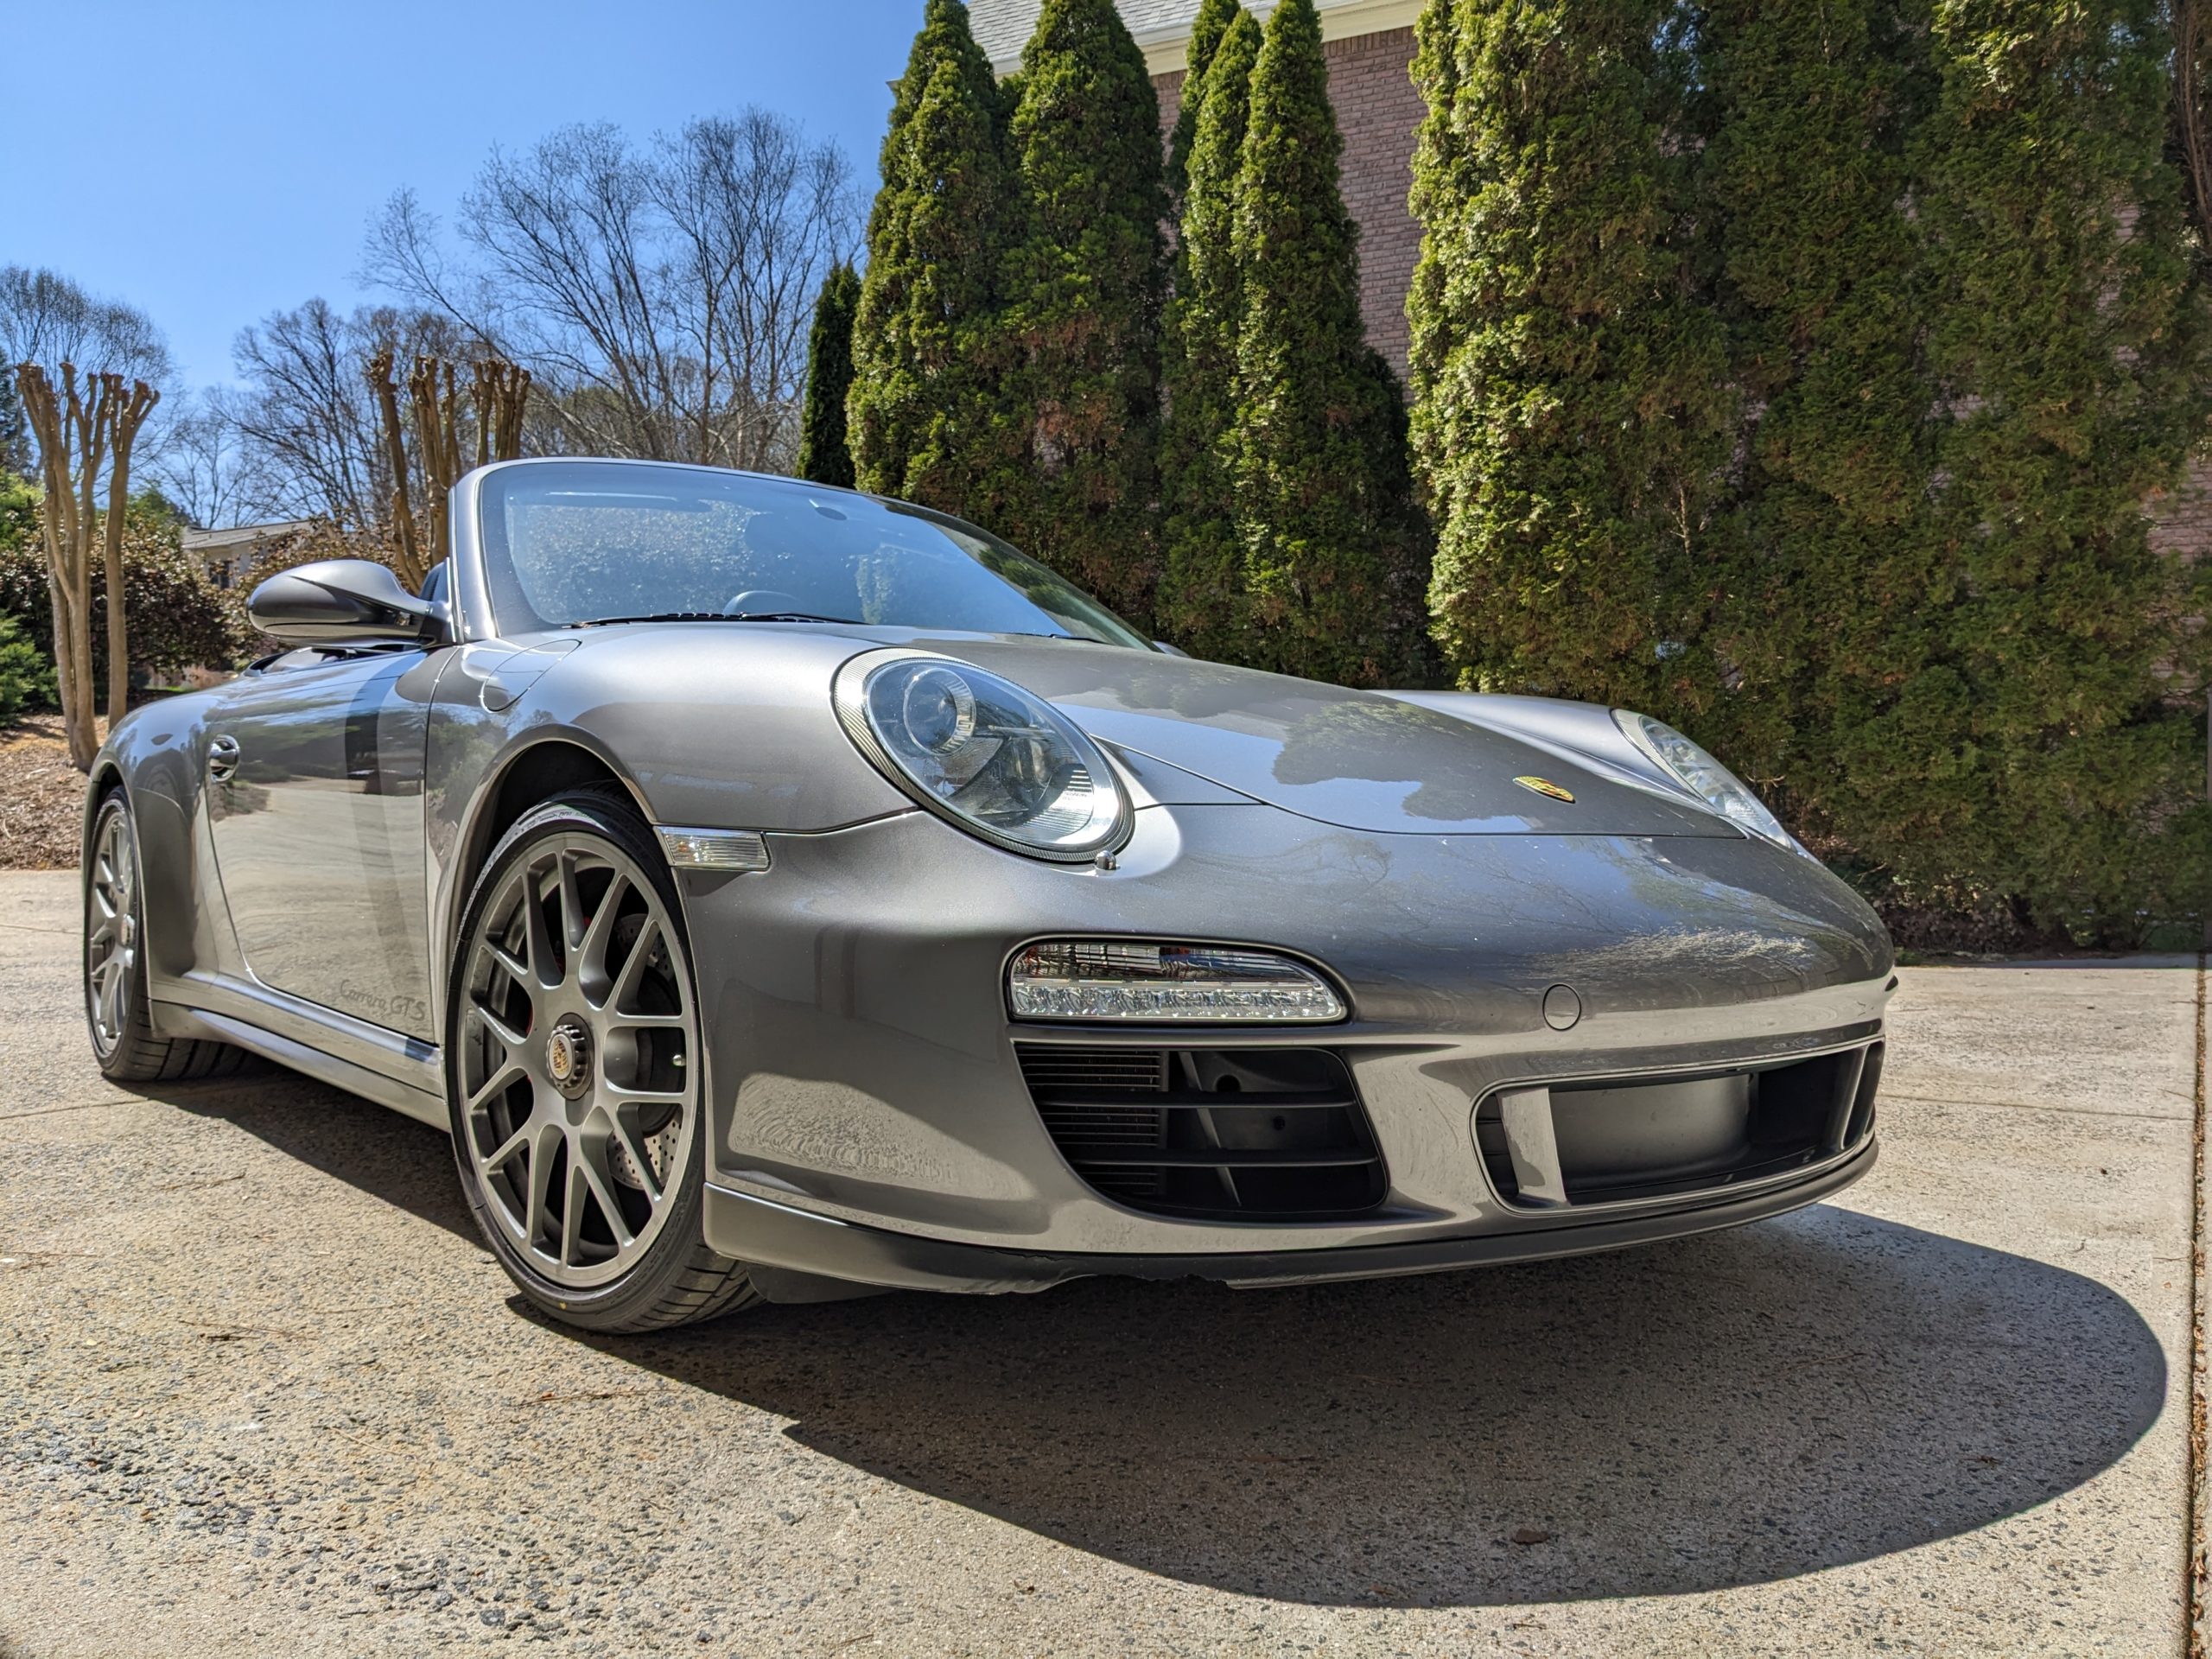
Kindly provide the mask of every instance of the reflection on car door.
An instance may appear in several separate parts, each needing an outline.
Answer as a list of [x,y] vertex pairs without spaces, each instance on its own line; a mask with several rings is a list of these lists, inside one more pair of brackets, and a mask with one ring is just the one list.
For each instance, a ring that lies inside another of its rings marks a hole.
[[428,709],[436,677],[450,653],[411,649],[347,652],[296,651],[240,677],[210,723],[209,813],[223,889],[241,950],[254,976],[269,987],[411,1036],[431,1037],[424,864],[423,769]]

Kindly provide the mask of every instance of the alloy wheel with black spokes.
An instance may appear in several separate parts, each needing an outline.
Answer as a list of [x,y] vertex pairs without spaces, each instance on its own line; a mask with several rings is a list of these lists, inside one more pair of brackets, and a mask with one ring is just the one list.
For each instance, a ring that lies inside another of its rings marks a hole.
[[549,1313],[594,1328],[641,1329],[716,1313],[749,1291],[741,1265],[708,1250],[698,1235],[703,1074],[691,976],[671,885],[644,825],[611,797],[569,796],[525,814],[490,860],[466,922],[448,1021],[456,1154],[478,1219],[518,1285]]

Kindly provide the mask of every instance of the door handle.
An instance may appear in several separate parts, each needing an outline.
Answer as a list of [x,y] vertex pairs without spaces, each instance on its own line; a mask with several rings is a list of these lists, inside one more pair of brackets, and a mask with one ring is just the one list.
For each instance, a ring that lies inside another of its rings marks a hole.
[[209,777],[216,782],[228,782],[235,773],[240,761],[240,747],[235,737],[226,734],[214,737],[209,746],[207,765]]

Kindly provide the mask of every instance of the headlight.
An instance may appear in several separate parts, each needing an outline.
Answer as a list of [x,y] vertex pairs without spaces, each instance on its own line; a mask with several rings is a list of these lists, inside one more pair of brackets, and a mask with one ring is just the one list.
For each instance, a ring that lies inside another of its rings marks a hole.
[[1616,709],[1612,719],[1632,744],[1691,795],[1751,834],[1809,857],[1809,854],[1781,824],[1754,793],[1707,751],[1671,727],[1649,716]]
[[1031,855],[1073,862],[1117,845],[1127,833],[1131,813],[1119,782],[1093,741],[1044,702],[1019,686],[964,663],[944,658],[873,654],[849,662],[838,674],[833,696],[840,718],[855,743],[875,765],[920,803],[995,844]]
[[1278,953],[1236,947],[1097,940],[1064,940],[1033,944],[1015,953],[1008,970],[1008,1001],[1017,1019],[1166,1022],[1200,1021],[1319,1023],[1343,1020],[1344,1002],[1321,976],[1302,963]]

